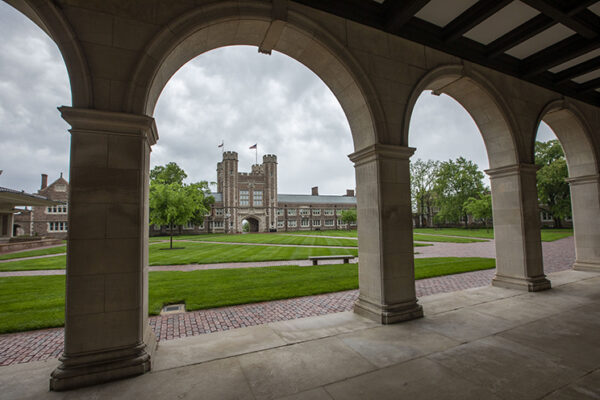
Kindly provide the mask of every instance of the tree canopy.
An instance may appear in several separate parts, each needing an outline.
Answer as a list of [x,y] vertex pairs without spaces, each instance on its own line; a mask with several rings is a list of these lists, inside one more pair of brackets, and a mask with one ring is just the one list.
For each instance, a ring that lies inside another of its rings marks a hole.
[[568,171],[566,161],[562,147],[557,140],[551,140],[547,142],[540,142],[538,140],[535,144],[535,162],[540,168],[537,172],[537,188],[540,207],[550,213],[555,221],[555,226],[560,228],[562,219],[571,216],[571,205],[569,184],[565,180],[568,176]]
[[357,221],[357,213],[356,209],[349,209],[347,210],[343,210],[341,213],[341,220],[346,224],[347,224],[348,229],[350,229],[350,225],[355,224]]
[[183,225],[189,222],[200,224],[210,209],[210,205],[214,203],[214,197],[210,195],[209,184],[205,181],[188,184],[182,182],[188,176],[176,163],[172,162],[164,166],[158,166],[152,169],[151,173],[149,206],[150,212],[150,224],[161,226],[167,225],[170,229],[171,243],[172,248],[173,227]]
[[482,221],[485,227],[487,228],[488,224],[492,219],[492,203],[491,194],[484,194],[477,198],[471,197],[464,203],[463,207],[465,212],[473,217],[474,219]]
[[439,163],[440,162],[431,160],[425,161],[418,159],[410,164],[411,182],[411,193],[413,209],[417,214],[419,218],[418,223],[420,227],[431,223],[433,212],[432,208],[434,200],[434,195],[433,190],[435,185]]
[[479,198],[486,190],[483,183],[484,176],[475,163],[462,157],[458,157],[455,161],[451,160],[441,162],[438,167],[434,186],[435,201],[439,211],[435,218],[440,222],[446,222],[457,223],[463,220],[467,225],[467,213],[464,208],[464,205],[470,197]]

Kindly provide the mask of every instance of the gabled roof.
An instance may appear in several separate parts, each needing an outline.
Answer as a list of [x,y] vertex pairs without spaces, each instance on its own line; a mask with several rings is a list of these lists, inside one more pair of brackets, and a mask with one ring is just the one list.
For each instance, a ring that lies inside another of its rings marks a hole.
[[13,206],[41,206],[59,204],[63,202],[52,201],[40,195],[27,193],[23,191],[19,191],[12,189],[0,187],[0,203],[9,204]]

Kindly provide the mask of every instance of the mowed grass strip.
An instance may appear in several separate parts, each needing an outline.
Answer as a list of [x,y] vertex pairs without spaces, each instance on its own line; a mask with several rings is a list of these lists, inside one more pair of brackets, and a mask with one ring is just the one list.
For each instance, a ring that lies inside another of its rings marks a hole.
[[8,254],[4,254],[0,255],[0,260],[16,259],[30,257],[48,255],[66,253],[66,247],[64,244],[63,246],[53,247],[34,250],[27,250]]
[[472,238],[467,238],[447,236],[441,236],[422,234],[415,233],[413,236],[413,240],[417,241],[434,242],[462,243],[487,242],[488,240]]
[[[149,312],[156,315],[165,304],[185,302],[188,311],[224,306],[298,297],[354,289],[358,288],[358,264],[339,264],[306,267],[290,266],[193,271],[189,272],[149,272]],[[0,333],[5,333],[62,326],[64,322],[64,308],[65,276],[37,276],[35,277],[14,277],[0,278]],[[485,269],[494,268],[496,260],[483,258],[426,258],[415,260],[415,277],[419,279]]]
[[[278,233],[254,233],[252,234],[213,234],[189,235],[174,237],[174,240],[214,241],[215,242],[250,243],[273,244],[324,246],[334,246],[357,247],[357,239],[333,238],[302,236],[295,236]],[[169,237],[162,236],[160,240],[169,240]],[[156,241],[157,237],[152,237],[153,241]]]
[[[484,229],[447,228],[415,228],[413,232],[421,234],[444,235],[470,237],[490,239],[494,238],[493,227],[488,230]],[[541,229],[541,240],[545,242],[549,242],[569,237],[573,235],[573,229]]]

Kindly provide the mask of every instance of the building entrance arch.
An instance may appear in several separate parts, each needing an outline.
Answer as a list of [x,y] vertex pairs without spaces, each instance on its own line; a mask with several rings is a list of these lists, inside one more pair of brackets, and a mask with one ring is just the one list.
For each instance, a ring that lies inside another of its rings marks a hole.
[[261,232],[260,231],[260,224],[258,219],[249,215],[242,220],[242,227],[246,222],[248,225],[248,232],[253,233]]

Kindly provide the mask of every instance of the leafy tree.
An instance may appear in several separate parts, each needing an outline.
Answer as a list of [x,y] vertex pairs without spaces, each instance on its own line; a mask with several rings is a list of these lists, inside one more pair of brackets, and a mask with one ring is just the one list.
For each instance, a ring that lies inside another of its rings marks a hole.
[[187,178],[187,174],[174,162],[170,162],[164,166],[157,166],[153,168],[150,172],[150,178],[151,182],[166,184],[170,184],[175,183],[182,185],[185,178]]
[[492,220],[492,203],[491,194],[484,194],[477,198],[471,197],[464,203],[463,208],[466,213],[471,215],[474,219],[482,221],[487,231],[488,227],[488,222]]
[[341,213],[341,219],[346,225],[347,223],[347,229],[349,230],[351,224],[355,224],[357,220],[357,213],[356,209],[349,209],[347,210],[343,210]]
[[571,216],[571,206],[569,185],[565,180],[568,176],[568,171],[565,157],[561,146],[558,140],[551,140],[547,142],[535,142],[535,159],[536,163],[540,168],[537,172],[537,182],[538,198],[542,207],[551,214],[555,222],[555,227],[561,227],[561,220]]
[[410,166],[411,182],[411,195],[414,211],[418,214],[420,227],[424,227],[424,219],[430,224],[432,221],[432,210],[434,199],[434,195],[433,191],[439,166],[439,162],[431,160],[425,161],[418,159],[414,162],[411,162]]
[[448,160],[450,161],[441,162],[437,171],[434,187],[435,199],[436,204],[439,208],[439,212],[436,216],[436,220],[457,223],[463,220],[466,228],[468,222],[467,215],[463,207],[465,203],[470,197],[479,198],[484,193],[485,189],[483,183],[483,174],[473,162],[469,161],[462,157],[458,157],[456,161]]
[[155,167],[151,172],[149,207],[150,211],[150,223],[158,226],[165,225],[170,227],[170,248],[172,249],[173,228],[190,222],[201,224],[210,207],[214,202],[214,198],[210,194],[208,183],[204,181],[185,185],[182,180],[188,175],[175,163],[171,162],[165,166]]

